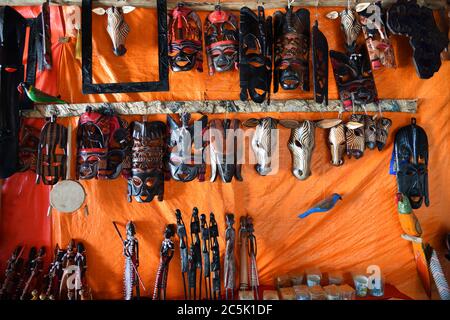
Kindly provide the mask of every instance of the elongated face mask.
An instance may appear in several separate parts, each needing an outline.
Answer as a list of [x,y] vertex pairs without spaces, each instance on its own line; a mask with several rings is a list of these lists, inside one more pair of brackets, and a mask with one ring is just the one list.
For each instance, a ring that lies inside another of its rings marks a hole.
[[382,117],[383,118],[378,118],[376,121],[376,142],[378,150],[381,151],[384,147],[386,143],[390,128],[392,125],[392,120]]
[[295,177],[301,180],[307,179],[311,174],[311,158],[315,143],[315,125],[313,121],[305,120],[300,122],[293,120],[280,120],[280,124],[288,128],[291,128],[291,134],[288,143],[288,147],[291,152],[293,165],[292,172]]
[[336,126],[331,128],[329,132],[329,142],[331,154],[331,164],[335,166],[340,166],[344,163],[343,156],[345,151],[346,145],[345,128],[343,124],[340,124]]
[[220,6],[216,6],[216,8],[213,12],[209,14],[205,22],[205,39],[208,62],[208,65],[210,76],[216,72],[222,72],[231,70],[237,67],[239,40],[238,26],[236,16],[226,11],[221,10]]
[[241,91],[240,98],[243,101],[247,101],[249,97],[256,103],[262,103],[267,99],[269,100],[272,75],[272,20],[270,15],[266,20],[263,7],[258,7],[258,16],[246,6],[240,10],[240,35],[239,58],[240,84]]
[[[364,151],[365,147],[365,138],[364,123],[365,116],[358,114],[352,114],[350,118],[350,122],[346,124],[346,141],[347,155],[351,158],[352,156],[358,159],[363,156]],[[356,124],[359,127],[355,127]]]
[[183,71],[188,71],[196,68],[198,72],[203,72],[202,61],[202,27],[200,18],[196,13],[182,4],[178,4],[176,8],[169,12],[168,20],[169,22],[168,27],[169,33],[168,37],[169,47],[169,61],[172,71],[176,72]]
[[238,142],[243,139],[238,139],[240,125],[240,121],[236,119],[231,120],[227,119],[224,120],[216,119],[210,121],[209,125],[210,141],[211,177],[211,181],[215,181],[218,172],[223,182],[229,183],[235,176],[237,180],[242,181],[241,171],[242,163],[239,159],[239,157],[242,153],[242,149]]
[[167,129],[165,123],[158,121],[152,122],[134,122],[132,126],[133,145],[132,150],[132,162],[131,177],[128,181],[128,198],[130,202],[133,196],[137,202],[151,202],[156,195],[159,201],[163,201],[164,189],[164,163],[166,152],[166,141]]
[[285,90],[293,90],[299,87],[305,91],[309,91],[309,65],[310,23],[309,12],[305,9],[299,9],[294,13],[291,6],[285,14],[278,10],[274,16],[275,41],[274,84],[274,92],[278,92],[278,84]]
[[52,117],[44,126],[41,131],[38,149],[38,156],[36,168],[37,182],[41,180],[46,185],[55,185],[60,179],[64,179],[66,176],[67,164],[67,128],[61,125],[56,123],[56,119]]
[[423,128],[416,125],[416,119],[412,117],[411,125],[400,128],[396,135],[394,151],[398,190],[409,198],[412,208],[416,209],[420,208],[424,200],[426,206],[429,206],[428,183],[428,141],[426,133]]
[[109,7],[108,9],[98,8],[94,9],[93,12],[99,15],[107,15],[107,31],[112,43],[113,51],[116,56],[123,56],[126,52],[125,41],[130,31],[130,27],[126,22],[124,18],[124,14],[132,11],[136,8],[129,6],[124,6],[123,8],[113,7]]
[[272,160],[272,152],[276,146],[276,142],[277,138],[275,129],[277,128],[278,120],[269,117],[258,119],[252,118],[244,122],[244,126],[251,127],[256,127],[255,133],[252,138],[252,148],[256,157],[257,161],[255,168],[258,173],[263,176],[269,174],[272,170],[271,166]]
[[203,138],[203,134],[206,129],[207,123],[207,116],[203,116],[198,120],[191,124],[189,123],[191,116],[189,113],[184,113],[180,115],[181,121],[181,126],[168,114],[167,119],[170,131],[170,139],[169,146],[171,149],[169,163],[172,178],[178,181],[188,182],[198,177],[200,181],[204,181],[205,177],[206,165],[204,161],[205,142]]

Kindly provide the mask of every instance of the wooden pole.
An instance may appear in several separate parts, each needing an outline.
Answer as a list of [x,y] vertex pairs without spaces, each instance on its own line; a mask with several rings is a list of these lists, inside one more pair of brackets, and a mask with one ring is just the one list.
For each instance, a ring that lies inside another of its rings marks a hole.
[[[267,9],[283,8],[287,6],[287,0],[252,0],[248,1],[228,0],[224,0],[219,2],[224,9],[234,10],[238,11],[242,7],[246,6],[254,10],[260,5]],[[156,8],[156,0],[129,0],[125,1],[115,0],[97,0],[93,2],[94,6],[128,6]],[[178,2],[182,2],[186,5],[196,10],[205,11],[212,11],[218,2],[216,1],[204,1],[188,0],[184,1],[174,0],[167,0],[168,8],[175,7]],[[291,5],[305,7],[315,7],[318,1],[320,7],[347,7],[348,0],[330,0],[324,1],[308,0],[296,1]],[[21,6],[30,6],[43,4],[47,0],[0,0],[0,5]],[[433,9],[437,9],[446,6],[446,0],[418,0],[418,3]],[[50,0],[50,5],[74,5],[81,6],[82,0]],[[397,1],[395,0],[383,0],[383,5],[388,6]],[[354,5],[356,1],[349,1]]]

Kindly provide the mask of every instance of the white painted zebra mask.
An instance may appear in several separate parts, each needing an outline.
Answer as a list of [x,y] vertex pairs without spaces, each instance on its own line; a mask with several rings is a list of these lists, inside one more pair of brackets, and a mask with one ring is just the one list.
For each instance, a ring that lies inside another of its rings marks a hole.
[[294,176],[300,180],[306,180],[311,174],[311,159],[313,150],[315,146],[315,127],[326,128],[330,128],[340,123],[341,119],[326,119],[317,122],[308,120],[301,121],[291,120],[280,120],[280,124],[285,127],[291,129],[291,134],[288,143],[288,147],[291,152],[293,165],[292,172]]
[[247,127],[255,127],[256,129],[253,135],[252,140],[252,148],[256,157],[257,163],[255,166],[256,171],[261,175],[264,176],[268,174],[272,171],[272,151],[275,150],[278,138],[278,133],[276,129],[279,120],[269,117],[259,119],[253,118],[244,121],[243,125]]
[[123,56],[126,52],[125,44],[125,40],[130,30],[129,26],[124,19],[124,15],[134,10],[136,7],[128,6],[120,7],[109,7],[108,9],[100,8],[96,8],[91,11],[99,15],[107,15],[107,31],[112,41],[113,51],[116,56]]
[[309,91],[309,57],[310,35],[310,21],[309,12],[305,9],[299,9],[294,13],[291,6],[285,14],[278,10],[274,15],[275,60],[274,61],[274,92],[277,93],[279,84],[285,90],[293,90],[299,87],[304,91]]
[[203,61],[202,44],[202,26],[201,21],[196,12],[186,7],[181,3],[179,3],[176,8],[170,11],[168,15],[168,22],[169,62],[171,69],[175,72],[192,70],[195,67],[199,72],[203,72],[202,59]]
[[209,72],[210,76],[216,72],[222,72],[230,70],[237,67],[239,40],[238,24],[236,16],[230,12],[221,10],[220,6],[216,6],[215,10],[209,14],[205,22],[205,40]]

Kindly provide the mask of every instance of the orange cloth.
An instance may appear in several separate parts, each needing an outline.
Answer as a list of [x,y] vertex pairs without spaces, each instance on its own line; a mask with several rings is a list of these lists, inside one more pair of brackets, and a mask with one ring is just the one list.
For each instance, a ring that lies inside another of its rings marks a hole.
[[[280,171],[274,176],[260,177],[251,165],[243,165],[243,182],[222,183],[198,182],[180,183],[172,180],[165,183],[165,199],[162,203],[155,200],[148,204],[128,203],[126,199],[127,183],[123,178],[112,181],[82,181],[86,189],[90,215],[86,218],[81,210],[78,214],[52,214],[52,242],[65,246],[70,239],[82,240],[87,248],[88,280],[96,299],[120,299],[122,295],[124,260],[122,254],[122,245],[111,222],[118,221],[123,227],[128,219],[135,221],[140,245],[140,273],[148,291],[142,293],[149,297],[153,289],[164,225],[175,222],[175,209],[180,208],[188,228],[192,207],[197,206],[201,213],[214,212],[219,225],[221,254],[224,252],[225,212],[233,212],[238,222],[241,215],[250,214],[254,219],[258,248],[257,264],[262,285],[272,285],[274,276],[316,267],[324,272],[336,270],[346,271],[363,270],[372,263],[380,266],[387,281],[412,298],[426,298],[417,275],[411,244],[399,237],[403,232],[398,219],[395,198],[397,188],[395,177],[388,174],[394,133],[399,127],[409,125],[411,116],[417,117],[417,123],[427,131],[430,145],[429,184],[431,205],[415,211],[422,226],[424,239],[438,249],[442,249],[442,233],[450,229],[448,186],[449,174],[449,143],[450,93],[449,89],[450,63],[446,61],[431,80],[419,80],[412,64],[412,51],[406,38],[393,37],[398,67],[374,72],[380,98],[419,99],[418,114],[384,113],[394,122],[385,149],[381,152],[367,150],[361,160],[347,159],[344,167],[333,167],[329,164],[330,156],[327,148],[325,131],[316,129],[316,145],[312,161],[312,175],[307,181],[299,181],[291,173],[291,156],[286,145],[289,135],[289,129],[280,128]],[[94,95],[81,95],[81,73],[80,62],[74,59],[75,40],[63,45],[61,65],[59,76],[59,92],[63,99],[71,102],[169,100],[239,99],[238,72],[218,74],[211,78],[204,72],[170,73],[170,92]],[[104,71],[99,64],[94,65],[94,79],[98,82],[112,82],[129,74],[132,78],[155,80],[155,74],[139,74],[139,70],[150,71],[156,52],[156,47],[137,60],[138,52],[134,52],[142,35],[156,37],[155,11],[138,8],[124,17],[132,27],[126,42],[128,52],[122,59],[110,56],[102,60]],[[333,8],[319,9],[319,26],[328,40],[330,49],[342,50],[343,39],[338,22],[325,19],[325,13]],[[330,212],[313,215],[305,219],[298,219],[296,215],[333,192],[343,194],[343,200]],[[178,244],[170,267],[167,295],[169,299],[182,298],[183,292],[180,271]],[[243,120],[253,117],[269,116],[286,119],[317,119],[336,116],[336,114],[304,113],[228,114]],[[94,47],[109,51],[112,45],[100,19],[107,19],[94,15]],[[312,84],[310,93],[283,92],[273,95],[273,99],[312,98]],[[330,99],[336,99],[338,95],[330,64],[329,81]],[[76,125],[77,119],[60,119],[61,123]],[[148,116],[149,121],[166,119],[164,115]],[[130,121],[142,118],[135,116],[125,118]],[[223,115],[211,115],[210,119],[223,117]],[[203,22],[206,13],[200,13]],[[314,8],[310,19],[314,21]]]
[[[25,245],[24,257],[27,258],[29,250],[31,246],[39,247],[43,245],[51,246],[51,225],[47,216],[49,187],[35,184],[35,175],[30,171],[24,173],[18,173],[5,180],[2,187],[0,222],[0,270],[4,270],[7,261],[15,247],[19,244]],[[53,68],[42,72],[37,71],[36,87],[52,95],[57,95],[57,82],[59,63],[61,59],[62,46],[59,42],[60,37],[63,36],[63,32],[59,7],[51,5],[50,9]],[[36,18],[42,10],[40,6],[29,7],[22,6],[13,8],[26,18]],[[44,119],[25,119],[26,124],[40,129],[44,123]],[[53,249],[48,248],[46,260],[51,262]],[[26,65],[28,48],[27,44],[24,51],[24,65]],[[29,41],[27,32],[26,45]]]

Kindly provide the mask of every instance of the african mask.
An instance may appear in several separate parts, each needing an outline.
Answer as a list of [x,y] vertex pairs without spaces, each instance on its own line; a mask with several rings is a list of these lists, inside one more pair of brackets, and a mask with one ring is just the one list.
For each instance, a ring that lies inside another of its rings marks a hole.
[[130,30],[129,26],[124,19],[124,15],[134,10],[136,7],[128,6],[120,7],[110,7],[106,9],[102,8],[96,8],[91,11],[99,15],[107,15],[107,31],[110,38],[112,42],[113,51],[116,56],[123,56],[126,52],[125,44],[125,40]]
[[255,103],[263,103],[266,99],[270,101],[270,90],[272,75],[272,18],[269,16],[266,20],[263,7],[259,6],[257,15],[247,7],[243,7],[240,11],[240,17],[239,40],[240,38],[239,54],[240,88],[241,88],[240,97],[241,101],[247,101],[249,96]]
[[348,155],[350,159],[353,155],[357,159],[363,156],[363,154],[365,147],[365,132],[364,128],[365,120],[365,115],[357,114],[351,114],[350,121],[346,123],[346,130],[345,134],[346,140],[347,155]]
[[366,147],[372,150],[375,148],[376,144],[376,133],[377,135],[376,121],[375,117],[370,116],[368,115],[364,115],[364,127],[365,143]]
[[285,14],[278,10],[274,15],[274,38],[275,43],[274,62],[274,92],[277,93],[279,84],[285,90],[293,90],[299,87],[304,91],[309,91],[309,57],[310,35],[310,22],[309,11],[305,9],[299,9],[294,13],[291,6]]
[[301,122],[290,120],[288,124],[285,120],[280,120],[280,124],[291,129],[290,137],[288,143],[288,147],[292,156],[292,167],[293,165],[292,173],[297,179],[304,180],[308,178],[311,174],[311,158],[315,143],[315,125],[313,121],[305,120]]
[[361,26],[358,22],[355,12],[351,10],[346,9],[339,13],[341,20],[341,30],[344,32],[346,49],[350,52],[354,51],[356,45],[356,41],[361,31]]
[[206,145],[203,138],[203,134],[207,126],[207,116],[203,116],[192,124],[189,124],[191,116],[188,112],[180,115],[181,121],[181,126],[168,114],[167,121],[170,131],[170,136],[169,147],[171,148],[170,153],[169,164],[172,178],[178,181],[188,182],[198,177],[199,181],[204,181],[205,177],[206,166],[204,158],[204,153]]
[[168,36],[169,50],[169,61],[172,71],[176,72],[183,71],[189,71],[195,67],[199,72],[203,72],[202,59],[202,26],[201,21],[197,13],[186,7],[180,2],[175,9],[171,10],[168,14],[168,28],[169,32]]
[[381,1],[369,4],[366,8],[358,12],[369,55],[373,70],[379,69],[383,66],[390,68],[395,67],[395,58],[393,48],[386,32],[384,21],[384,16],[381,5]]
[[133,141],[131,161],[132,163],[131,172],[131,176],[128,182],[128,202],[134,197],[137,202],[151,202],[156,195],[159,201],[163,201],[164,191],[164,165],[166,158],[166,145],[167,129],[165,124],[159,121],[149,122],[135,122],[132,123],[132,137]]
[[315,103],[323,103],[326,107],[328,104],[328,66],[329,68],[328,59],[328,45],[327,40],[323,33],[319,29],[317,19],[312,29],[312,59],[313,73],[314,89]]
[[268,117],[259,119],[252,118],[245,121],[243,125],[247,127],[256,127],[255,131],[252,138],[252,148],[254,153],[256,157],[257,163],[255,166],[256,171],[261,175],[264,176],[268,174],[272,171],[272,154],[275,149],[277,145],[278,135],[277,128],[278,120]]
[[221,10],[221,6],[216,6],[215,10],[209,14],[205,22],[205,40],[209,74],[212,75],[216,72],[222,72],[231,70],[235,67],[237,70],[237,65],[239,42],[239,34],[236,16],[229,12]]
[[36,183],[39,183],[41,179],[45,185],[54,185],[61,179],[65,179],[67,166],[66,164],[67,160],[67,135],[68,133],[67,128],[56,123],[56,117],[53,116],[44,126],[41,131],[39,140],[37,161],[36,168]]
[[129,151],[131,137],[128,131],[128,126],[126,122],[122,120],[117,116],[105,113],[94,112],[88,107],[87,111],[80,116],[77,134],[78,147],[77,166],[77,175],[79,179],[90,179],[94,178],[107,179],[114,179],[118,177],[122,171],[127,152]]
[[331,128],[341,123],[341,119],[325,119],[316,122],[308,120],[301,121],[291,120],[279,120],[280,124],[285,127],[291,129],[291,133],[288,142],[288,147],[291,152],[293,167],[292,172],[295,177],[301,180],[307,179],[311,174],[311,159],[313,150],[315,146],[315,128],[318,127],[325,129]]
[[381,151],[384,147],[386,143],[390,127],[392,126],[392,120],[382,117],[376,120],[376,142],[378,150]]
[[328,19],[335,19],[340,16],[340,26],[343,33],[344,33],[345,45],[346,50],[349,54],[355,52],[357,39],[361,31],[361,26],[356,16],[356,11],[349,9],[345,9],[339,13],[335,11],[331,12],[326,15]]
[[424,200],[427,207],[429,206],[428,183],[428,141],[426,133],[422,127],[416,125],[416,119],[412,118],[410,125],[400,128],[395,137],[394,153],[398,190],[409,198],[412,208],[416,209],[420,208]]
[[217,119],[210,121],[209,125],[210,141],[211,175],[211,182],[215,181],[218,171],[222,181],[227,183],[231,182],[232,178],[236,177],[237,180],[242,181],[241,171],[242,163],[239,158],[242,154],[242,147],[241,143],[242,139],[238,139],[241,132],[240,127],[240,122],[237,118],[232,120],[228,119],[223,120]]
[[374,102],[378,100],[376,87],[366,50],[360,47],[356,52],[349,55],[336,51],[331,50],[330,55],[334,76],[339,92],[340,99],[342,102],[346,110],[351,110],[354,105],[365,105]]
[[410,43],[413,49],[413,59],[417,74],[422,79],[427,79],[432,77],[434,73],[438,71],[441,65],[440,53],[447,47],[449,42],[446,34],[440,31],[437,26],[434,18],[432,9],[423,6],[419,6],[416,1],[399,0],[387,10],[387,25],[390,31],[394,34],[407,35],[410,39]]
[[19,139],[19,172],[23,172],[29,170],[36,171],[36,166],[38,149],[39,141],[39,130],[31,126],[26,125],[22,125],[20,132]]
[[329,129],[328,138],[328,144],[330,149],[331,155],[331,164],[335,166],[341,166],[344,162],[343,156],[346,148],[345,129],[344,124],[340,123],[334,126]]

